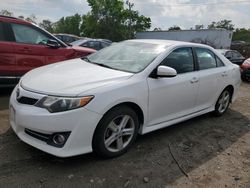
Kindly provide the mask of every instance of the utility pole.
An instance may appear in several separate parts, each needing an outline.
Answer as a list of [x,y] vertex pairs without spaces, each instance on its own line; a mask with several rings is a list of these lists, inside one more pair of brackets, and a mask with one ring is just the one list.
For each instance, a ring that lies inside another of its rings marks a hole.
[[126,0],[126,5],[128,5],[129,9],[130,16],[129,17],[129,38],[132,38],[132,26],[131,28],[132,24],[132,17],[131,12],[132,8],[134,5],[134,3],[130,3],[130,1],[128,0]]

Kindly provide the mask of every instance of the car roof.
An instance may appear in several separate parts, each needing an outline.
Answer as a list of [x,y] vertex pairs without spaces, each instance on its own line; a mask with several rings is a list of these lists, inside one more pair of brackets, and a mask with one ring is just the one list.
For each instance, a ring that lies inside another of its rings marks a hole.
[[13,23],[17,23],[31,25],[34,24],[30,22],[22,19],[10,16],[8,16],[0,15],[0,21]]
[[172,40],[168,40],[152,39],[133,39],[131,40],[126,40],[128,41],[141,42],[153,44],[156,44],[168,46],[182,46],[180,45],[189,46],[200,47],[211,48],[210,46],[202,44],[189,42],[179,41]]
[[79,38],[81,38],[79,36],[71,34],[61,33],[54,33],[53,35],[66,36],[74,37]]

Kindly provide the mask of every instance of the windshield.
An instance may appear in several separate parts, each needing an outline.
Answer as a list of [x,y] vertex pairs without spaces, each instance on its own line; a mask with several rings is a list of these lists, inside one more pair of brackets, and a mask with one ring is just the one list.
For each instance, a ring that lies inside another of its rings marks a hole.
[[122,71],[136,73],[141,71],[147,67],[159,54],[165,50],[165,45],[140,42],[130,41],[126,41],[118,43],[112,45],[97,52],[88,56],[88,60],[93,63],[102,65],[103,66]]

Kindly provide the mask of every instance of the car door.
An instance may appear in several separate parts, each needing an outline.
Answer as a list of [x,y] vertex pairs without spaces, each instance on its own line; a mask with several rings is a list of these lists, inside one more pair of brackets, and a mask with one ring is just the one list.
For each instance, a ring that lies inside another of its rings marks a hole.
[[171,53],[162,61],[160,65],[165,65],[175,69],[177,72],[177,76],[170,78],[153,78],[149,77],[147,81],[148,81],[149,93],[149,126],[161,123],[181,117],[190,114],[194,112],[199,82],[198,74],[195,70],[195,65],[193,55],[192,48],[180,48],[175,50]]
[[9,36],[9,29],[7,24],[3,22],[0,22],[0,85],[3,86],[12,85],[16,83],[16,64],[13,45],[11,41],[11,36]]
[[14,50],[16,61],[16,73],[20,76],[32,69],[43,65],[60,61],[64,60],[71,57],[74,53],[74,49],[67,49],[66,47],[58,48],[52,48],[45,45],[49,39],[55,39],[37,27],[30,25],[19,24],[11,23],[12,30],[15,38]]
[[220,58],[215,55],[211,50],[204,48],[196,48],[194,49],[196,56],[199,69],[199,89],[196,103],[197,109],[195,110],[204,110],[209,108],[213,106],[215,103],[218,97],[224,88],[226,87],[228,78],[229,70],[220,59]]

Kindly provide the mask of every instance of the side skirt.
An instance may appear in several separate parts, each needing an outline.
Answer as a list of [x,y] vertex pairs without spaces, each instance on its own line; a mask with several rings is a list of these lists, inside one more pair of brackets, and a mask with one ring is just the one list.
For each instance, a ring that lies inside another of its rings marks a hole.
[[168,121],[153,125],[152,125],[148,127],[144,125],[142,131],[141,135],[142,134],[144,134],[160,129],[176,124],[190,119],[196,117],[213,111],[214,110],[214,106],[211,107],[206,109],[189,115],[178,118]]

